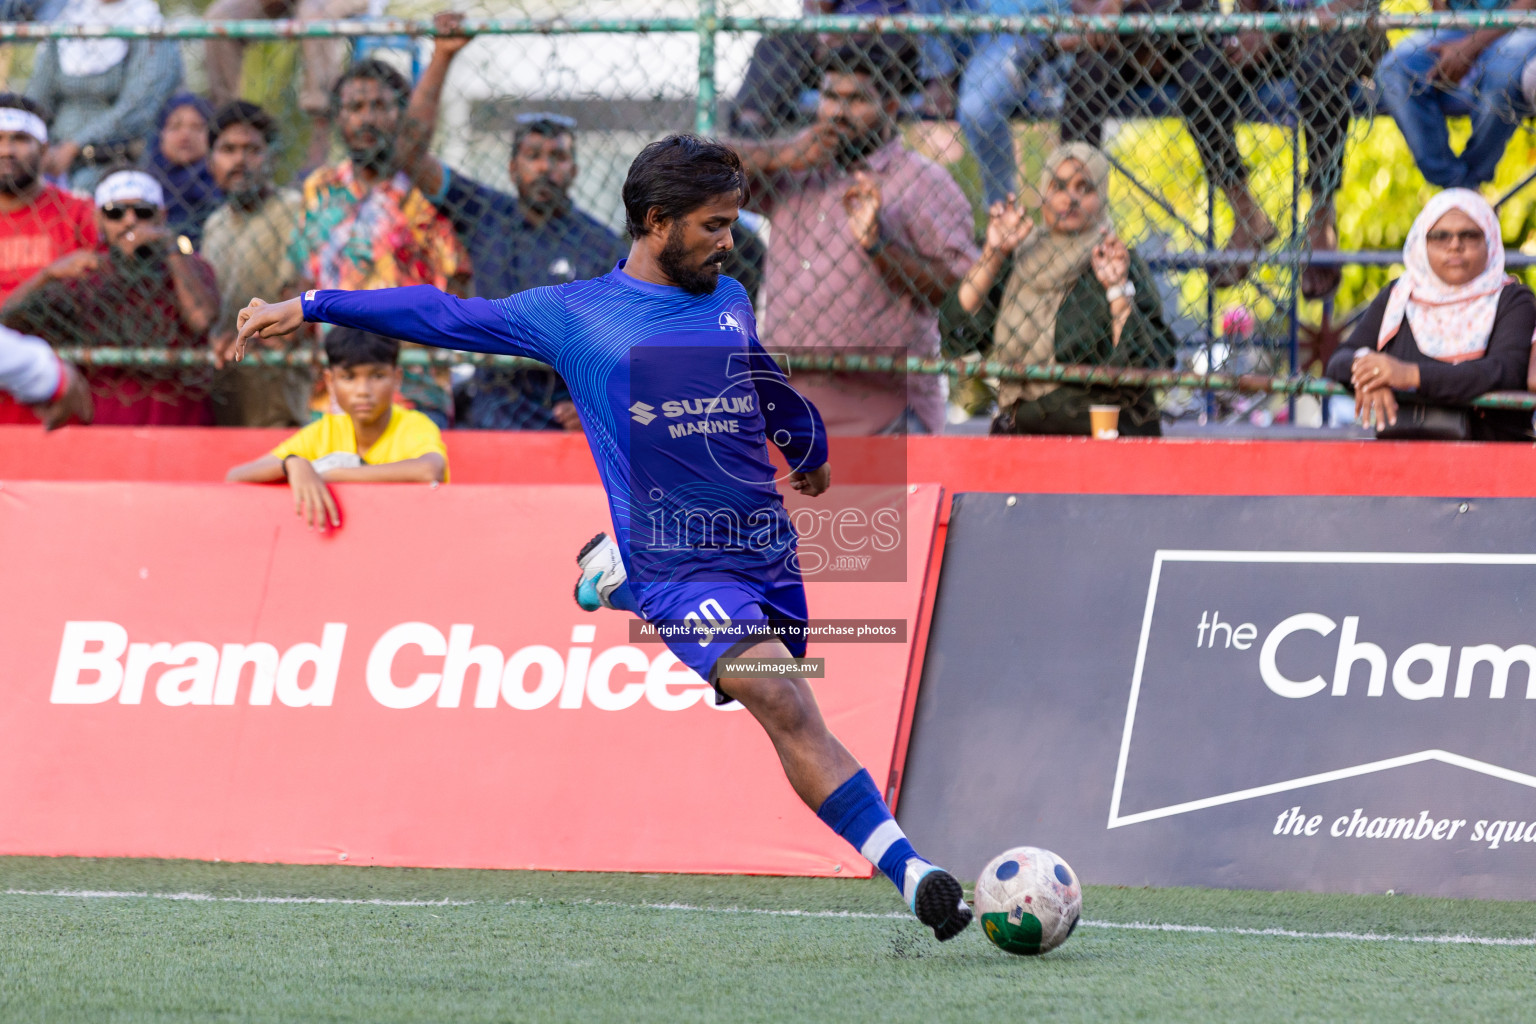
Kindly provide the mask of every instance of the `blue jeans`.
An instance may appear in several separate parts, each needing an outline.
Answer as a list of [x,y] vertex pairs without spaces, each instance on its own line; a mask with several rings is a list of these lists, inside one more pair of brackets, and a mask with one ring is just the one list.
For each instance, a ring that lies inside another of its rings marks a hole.
[[[1427,47],[1463,38],[1467,33],[1454,31],[1417,33],[1400,43],[1384,58],[1377,73],[1381,104],[1395,120],[1426,180],[1435,186],[1475,188],[1492,179],[1497,165],[1520,120],[1531,113],[1520,89],[1521,70],[1536,52],[1536,30],[1507,32],[1481,53],[1466,77],[1455,88],[1447,90],[1430,84],[1427,77],[1437,58]],[[1459,157],[1450,150],[1446,117],[1469,116],[1472,122],[1472,135]]]
[[1010,120],[1020,109],[1030,89],[1030,80],[1041,64],[1046,48],[1044,40],[1033,36],[998,35],[982,37],[977,40],[976,50],[963,74],[958,97],[958,120],[978,161],[985,203],[989,205],[1018,192],[1017,170]]
[[[944,34],[922,36],[919,43],[922,59],[922,77],[925,82],[954,75],[967,61],[977,41],[974,37]],[[911,0],[909,5],[912,13],[929,15],[985,13],[984,5],[975,0]]]

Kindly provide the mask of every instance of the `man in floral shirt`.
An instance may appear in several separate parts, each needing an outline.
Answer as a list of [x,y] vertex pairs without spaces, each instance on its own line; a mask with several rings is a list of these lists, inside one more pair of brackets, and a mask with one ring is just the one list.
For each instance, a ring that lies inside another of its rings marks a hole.
[[[336,124],[350,157],[337,165],[322,167],[309,176],[303,187],[304,221],[292,244],[290,256],[318,288],[361,290],[429,284],[445,290],[459,290],[471,271],[468,257],[447,219],[409,181],[398,165],[397,140],[411,87],[400,73],[384,63],[370,60],[354,64],[340,78],[333,94]],[[407,367],[401,393],[405,401],[444,427],[448,427],[453,403],[445,371],[437,373],[423,367]]]

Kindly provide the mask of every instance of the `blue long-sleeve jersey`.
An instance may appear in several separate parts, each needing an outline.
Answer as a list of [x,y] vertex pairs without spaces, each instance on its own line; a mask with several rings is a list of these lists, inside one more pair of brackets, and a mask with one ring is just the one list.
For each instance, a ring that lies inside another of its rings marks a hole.
[[500,300],[458,299],[429,286],[354,292],[331,290],[308,292],[303,299],[304,317],[443,348],[531,357],[552,365],[568,384],[607,492],[615,533],[643,613],[657,584],[673,581],[734,580],[748,583],[797,574],[794,530],[784,508],[766,446],[771,441],[782,451],[791,470],[813,470],[827,461],[825,430],[817,410],[790,387],[785,374],[759,344],[751,302],[737,281],[723,276],[713,294],[701,295],[637,280],[622,271],[623,263],[603,277],[522,292]]

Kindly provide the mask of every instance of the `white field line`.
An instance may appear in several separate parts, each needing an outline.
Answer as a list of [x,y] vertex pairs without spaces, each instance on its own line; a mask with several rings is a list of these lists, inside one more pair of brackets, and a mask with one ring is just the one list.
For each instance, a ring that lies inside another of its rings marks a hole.
[[480,901],[359,899],[314,897],[242,896],[220,896],[211,894],[186,892],[174,893],[98,890],[36,890],[6,889],[2,895],[10,896],[58,897],[92,899],[150,899],[185,902],[264,904],[325,904],[403,907],[436,907],[473,905]]
[[[534,905],[545,901],[522,899],[492,900],[429,900],[262,896],[222,896],[204,893],[170,893],[100,890],[38,890],[6,889],[2,894],[9,896],[91,899],[149,899],[184,902],[259,904],[344,905],[400,907],[436,907]],[[1212,934],[1302,939],[1509,947],[1536,947],[1536,937],[1495,937],[1460,934],[1411,936],[1366,932],[1309,932],[1276,928],[1263,929],[1143,922],[1109,922],[1084,919],[1080,923],[1083,927],[1154,932]],[[621,909],[828,919],[910,920],[910,914],[826,910],[774,909],[738,907],[707,907],[676,902],[635,904],[598,900],[550,901],[551,905],[581,905]]]
[[1391,942],[1436,944],[1529,947],[1536,946],[1536,937],[1492,937],[1465,935],[1411,936],[1364,932],[1306,932],[1275,928],[1262,929],[1134,922],[1108,922],[1083,920],[1082,925],[1097,928],[1169,932],[1223,934],[1247,936],[1310,939],[1328,939],[1367,942]]

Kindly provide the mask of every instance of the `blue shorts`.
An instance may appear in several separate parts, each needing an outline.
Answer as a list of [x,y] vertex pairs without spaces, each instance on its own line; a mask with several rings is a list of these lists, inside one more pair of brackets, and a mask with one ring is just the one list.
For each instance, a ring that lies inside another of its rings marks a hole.
[[734,581],[687,581],[667,584],[655,598],[647,601],[645,618],[648,622],[674,625],[684,622],[706,626],[729,623],[732,628],[723,635],[693,633],[667,636],[666,644],[675,656],[715,688],[717,705],[735,699],[721,691],[715,667],[721,659],[737,657],[775,633],[752,634],[751,624],[798,627],[792,636],[778,635],[794,658],[804,657],[806,648],[803,629],[808,615],[803,583],[797,578],[750,584]]

